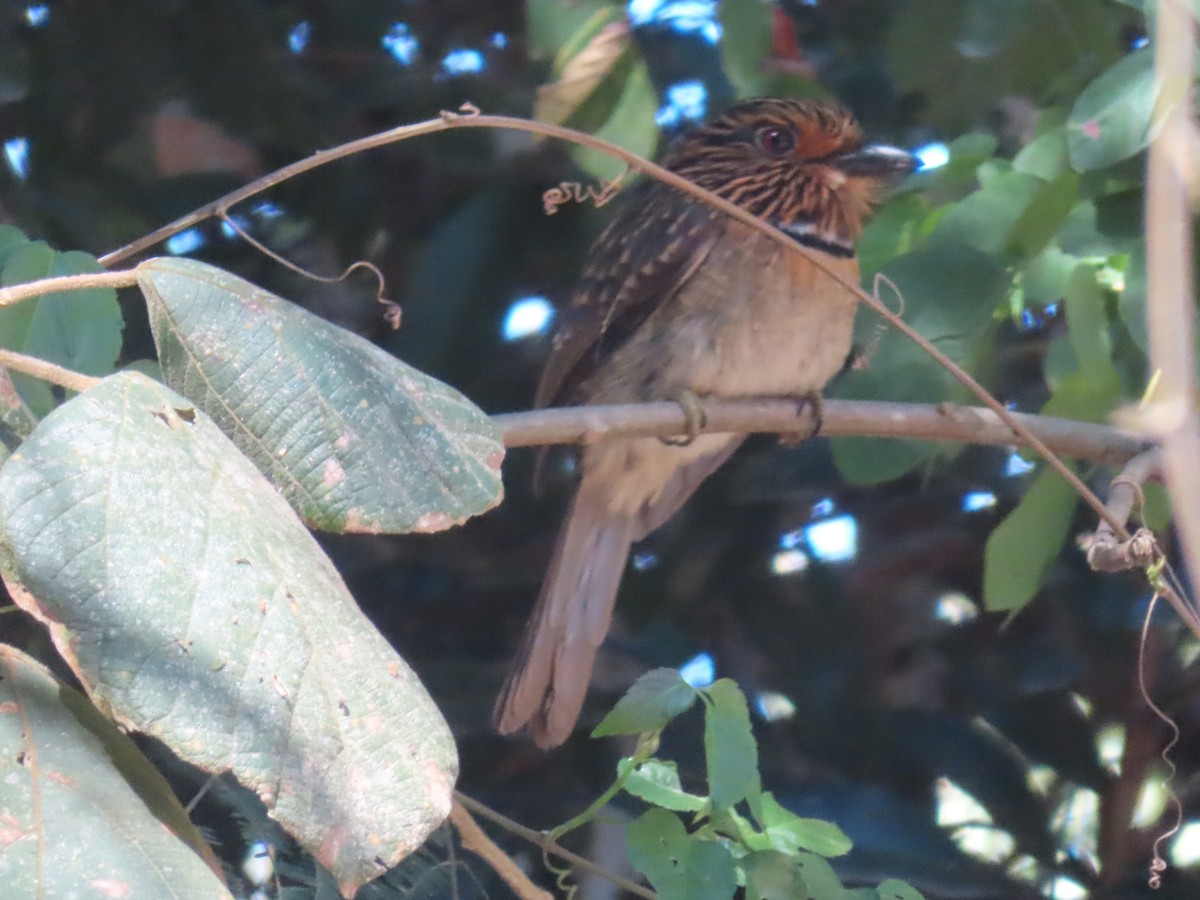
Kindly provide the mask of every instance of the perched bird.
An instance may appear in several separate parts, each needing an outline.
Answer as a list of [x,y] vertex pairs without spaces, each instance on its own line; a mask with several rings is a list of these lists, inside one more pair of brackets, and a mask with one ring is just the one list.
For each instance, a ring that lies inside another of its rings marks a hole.
[[[536,406],[628,403],[683,398],[814,397],[840,368],[850,352],[857,297],[807,257],[657,180],[646,178],[631,189],[620,212],[595,242],[580,282],[559,322],[536,396]],[[616,593],[632,545],[664,522],[745,439],[741,434],[703,434],[686,443],[647,438],[608,439],[585,447],[580,460],[581,480],[562,529],[520,653],[494,711],[496,726],[504,734],[525,728],[540,747],[558,746],[571,733],[580,712],[598,649],[608,632]],[[759,99],[738,103],[716,119],[681,136],[665,155],[664,166],[786,232],[853,283],[859,279],[854,244],[885,177],[915,168],[912,156],[895,148],[865,144],[852,115],[836,105],[812,100]]]

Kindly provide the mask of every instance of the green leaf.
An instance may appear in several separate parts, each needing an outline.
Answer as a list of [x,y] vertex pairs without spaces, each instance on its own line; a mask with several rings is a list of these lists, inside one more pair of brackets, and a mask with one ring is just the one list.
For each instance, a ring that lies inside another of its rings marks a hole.
[[618,762],[618,774],[624,777],[623,789],[628,793],[658,807],[679,812],[699,812],[708,804],[707,798],[685,792],[682,788],[675,762],[656,759],[649,759],[630,771],[634,759],[627,757]]
[[232,897],[218,877],[219,865],[168,785],[130,739],[95,709],[81,694],[57,681],[45,667],[15,648],[0,644],[0,725],[0,817],[4,832],[4,894],[9,897]]
[[1016,612],[1027,604],[1035,595],[1050,564],[1058,555],[1067,537],[1077,499],[1073,490],[1057,472],[1046,466],[1029,487],[1019,503],[993,531],[986,545],[983,576],[985,607],[991,611]]
[[1014,171],[1030,174],[1049,182],[1057,178],[1067,170],[1069,165],[1069,156],[1066,126],[1060,126],[1048,130],[1036,137],[1021,149],[1013,159],[1013,167]]
[[1079,262],[1078,257],[1066,253],[1052,244],[1035,256],[1024,263],[1021,273],[1020,283],[1025,299],[1025,307],[1038,307],[1057,302],[1063,298],[1069,278]]
[[776,850],[793,854],[800,850],[808,851],[824,857],[836,857],[848,853],[852,847],[852,842],[836,824],[818,819],[800,817],[780,805],[771,793],[764,792],[761,799],[762,825]]
[[718,8],[723,34],[721,44],[722,66],[739,97],[763,96],[770,79],[762,62],[772,54],[771,12],[758,0],[724,0]]
[[[643,157],[652,157],[659,137],[654,117],[658,107],[658,98],[652,86],[646,64],[639,58],[633,65],[624,81],[620,96],[605,124],[594,133],[597,137],[607,140]],[[609,155],[590,148],[573,145],[570,152],[578,165],[593,177],[607,181],[617,177],[626,171],[626,163]]]
[[754,808],[761,793],[757,746],[752,730],[746,699],[739,687],[731,679],[720,679],[700,692],[706,701],[704,742],[708,778],[712,803],[717,808],[732,807],[743,799],[750,798]]
[[879,885],[876,890],[879,900],[924,900],[923,895],[906,883],[897,879],[888,879]]
[[845,891],[841,881],[832,867],[825,859],[817,855],[801,851],[796,857],[797,863],[800,868],[809,896],[814,900],[841,900]]
[[661,731],[667,723],[690,708],[697,698],[697,691],[683,679],[675,669],[661,668],[647,672],[638,679],[592,732],[592,738],[611,735],[651,733]]
[[659,809],[650,809],[630,825],[625,833],[629,860],[635,869],[645,875],[657,892],[660,900],[722,900],[733,897],[737,888],[736,871],[732,854],[723,844],[688,834],[675,814]]
[[1066,286],[1065,299],[1068,335],[1075,356],[1084,375],[1093,378],[1106,377],[1112,370],[1112,352],[1104,288],[1098,283],[1095,265],[1084,263],[1075,268]]
[[535,118],[540,121],[558,124],[568,121],[612,72],[621,58],[632,50],[631,37],[627,22],[618,15],[614,8],[609,16],[601,13],[603,27],[598,28],[593,35],[565,61],[555,81],[538,87],[534,110]]
[[0,271],[2,271],[12,253],[20,247],[31,242],[19,229],[10,225],[0,225]]
[[981,168],[980,175],[986,177],[980,188],[953,205],[940,220],[929,236],[929,244],[946,243],[959,246],[967,244],[990,256],[998,256],[1006,251],[1010,235],[1023,214],[1045,183],[1035,176],[1015,171],[999,171],[988,174],[987,168]]
[[591,24],[601,17],[606,17],[619,10],[610,0],[573,0],[569,3],[564,3],[559,0],[529,0],[526,4],[526,36],[530,53],[534,58],[545,57],[555,57],[563,48],[582,44],[578,36],[582,33],[590,34],[594,29]]
[[809,894],[796,861],[792,856],[773,850],[752,852],[738,861],[739,868],[745,873],[746,900],[808,900]]
[[1067,120],[1069,153],[1072,165],[1081,172],[1099,169],[1139,153],[1149,144],[1151,118],[1156,96],[1152,48],[1146,47],[1125,56],[1086,87],[1076,100]]
[[[112,372],[121,347],[123,322],[115,291],[111,289],[95,289],[52,293],[0,310],[0,346],[38,357],[90,375],[105,375]],[[58,253],[43,242],[27,242],[16,247],[8,256],[0,276],[0,284],[9,285],[29,282],[44,278],[104,271],[92,256],[78,251]],[[14,373],[13,380],[22,396],[36,415],[43,415],[55,406],[53,396],[47,383]]]
[[229,771],[260,796],[273,816],[349,890],[372,879],[417,847],[447,815],[457,765],[454,742],[438,710],[408,667],[359,610],[335,569],[283,498],[203,413],[182,397],[134,372],[114,375],[55,410],[0,468],[0,517],[5,583],[21,607],[47,625],[57,648],[99,707],[123,725],[162,740],[181,758],[211,773]]
[[1079,175],[1068,170],[1041,187],[1013,225],[1007,237],[1005,245],[1006,252],[1019,258],[1028,259],[1043,250],[1058,231],[1079,199]]
[[311,526],[332,531],[387,533],[442,530],[494,506],[501,499],[500,463],[504,452],[492,421],[455,390],[417,371],[367,341],[222,270],[188,259],[155,259],[142,264],[138,270],[166,383],[202,407],[260,468]]

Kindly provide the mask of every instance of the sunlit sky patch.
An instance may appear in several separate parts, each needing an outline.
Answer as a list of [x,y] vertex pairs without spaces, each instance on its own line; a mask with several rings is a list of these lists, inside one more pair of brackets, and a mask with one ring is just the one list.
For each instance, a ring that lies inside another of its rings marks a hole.
[[203,246],[205,242],[202,232],[197,228],[191,228],[172,236],[165,241],[165,248],[171,255],[184,255],[192,252]]
[[804,528],[806,542],[813,556],[823,562],[838,562],[852,559],[856,556],[858,548],[858,529],[856,520],[851,515],[843,515],[813,523]]
[[50,10],[48,4],[33,4],[26,7],[25,14],[26,23],[31,27],[36,28],[44,26],[48,21]]
[[442,70],[449,75],[477,74],[483,71],[486,63],[483,54],[477,49],[461,48],[449,51],[443,58],[441,64]]
[[702,82],[694,80],[672,84],[666,91],[666,101],[657,111],[655,119],[660,128],[670,128],[701,121],[706,115],[708,96],[708,90]]
[[29,151],[30,147],[28,139],[24,137],[15,137],[6,141],[4,145],[5,159],[10,170],[19,180],[24,180],[28,177],[29,165]]
[[311,24],[306,20],[298,23],[289,30],[287,37],[287,44],[290,52],[294,54],[301,54],[307,47],[311,38]]
[[913,151],[913,155],[917,157],[920,162],[919,169],[923,171],[940,167],[949,162],[950,157],[949,148],[945,143],[937,142],[931,142]]
[[995,507],[997,503],[997,499],[995,494],[989,491],[976,491],[965,494],[962,500],[962,510],[965,512],[973,512],[988,509]]
[[722,35],[722,30],[717,18],[717,0],[628,0],[627,13],[631,22],[635,27],[656,24],[664,25],[677,32],[697,34],[709,44],[718,44]]
[[513,341],[545,332],[553,321],[554,309],[551,303],[544,296],[532,295],[514,301],[505,315],[502,326],[502,334],[505,340]]
[[1013,451],[1010,455],[1006,463],[1005,475],[1011,477],[1016,477],[1027,474],[1035,468],[1036,464],[1023,459],[1018,452]]
[[706,652],[701,652],[678,668],[681,677],[691,686],[699,688],[711,685],[715,679],[715,663],[711,655]]
[[410,65],[414,62],[419,52],[420,46],[418,39],[413,35],[409,26],[402,22],[397,22],[390,27],[381,40],[382,47],[398,62],[405,66]]

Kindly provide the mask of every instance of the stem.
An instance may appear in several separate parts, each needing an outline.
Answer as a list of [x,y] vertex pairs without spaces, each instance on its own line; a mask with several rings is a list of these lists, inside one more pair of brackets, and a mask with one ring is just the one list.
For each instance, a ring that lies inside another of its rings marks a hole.
[[0,349],[0,365],[12,371],[19,372],[80,393],[87,390],[98,383],[101,379],[77,372],[39,358],[8,350]]
[[118,288],[131,287],[137,284],[137,270],[123,270],[125,271],[105,272],[53,277],[17,285],[0,288],[0,309],[32,298],[59,291],[82,290],[96,288]]

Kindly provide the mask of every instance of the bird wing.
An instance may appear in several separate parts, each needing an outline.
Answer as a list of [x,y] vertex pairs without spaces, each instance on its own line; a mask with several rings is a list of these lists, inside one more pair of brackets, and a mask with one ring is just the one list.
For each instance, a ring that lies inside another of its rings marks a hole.
[[632,334],[651,312],[669,300],[702,264],[719,235],[720,213],[656,181],[644,180],[631,190],[620,212],[597,240],[578,286],[557,325],[552,348],[535,395],[535,408],[573,402],[575,392],[600,360],[606,358]]

